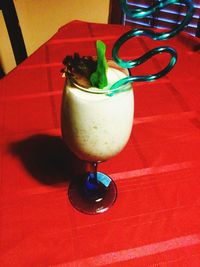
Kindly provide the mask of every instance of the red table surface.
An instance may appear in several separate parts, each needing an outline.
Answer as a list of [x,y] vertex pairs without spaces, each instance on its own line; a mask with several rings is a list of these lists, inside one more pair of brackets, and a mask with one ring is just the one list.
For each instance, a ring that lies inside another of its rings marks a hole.
[[[62,61],[65,56],[78,52],[82,55],[95,55],[95,40],[102,39],[108,47],[107,56],[111,56],[112,46],[121,34],[128,31],[130,27],[73,21],[60,29],[52,38],[21,64],[0,81],[0,171],[1,185],[0,190],[1,208],[0,231],[1,235],[0,266],[14,266],[91,267],[95,266],[180,267],[185,266],[200,267],[200,95],[200,43],[199,39],[183,34],[166,41],[154,41],[145,37],[133,38],[120,50],[120,55],[126,59],[139,57],[151,48],[161,45],[170,45],[178,51],[178,61],[174,69],[166,76],[153,83],[134,83],[135,107],[135,119],[130,141],[121,153],[104,163],[100,164],[99,169],[112,176],[116,182],[118,190],[118,198],[113,207],[104,214],[94,216],[81,214],[70,205],[67,195],[67,189],[70,177],[83,169],[82,163],[66,150],[60,135],[60,106],[64,80],[61,76]],[[132,74],[148,74],[158,72],[169,60],[168,56],[160,55],[132,70]]]

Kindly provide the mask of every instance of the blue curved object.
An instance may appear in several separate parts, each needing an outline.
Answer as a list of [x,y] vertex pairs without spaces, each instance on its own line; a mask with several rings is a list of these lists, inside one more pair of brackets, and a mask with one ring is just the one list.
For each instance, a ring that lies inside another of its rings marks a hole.
[[[185,0],[180,2],[184,3],[187,8],[186,15],[180,24],[179,24],[173,29],[169,31],[159,33],[154,31],[150,29],[133,29],[129,31],[120,37],[115,43],[112,50],[112,56],[114,61],[121,67],[130,69],[135,67],[145,62],[156,54],[167,53],[171,55],[170,61],[168,65],[164,69],[157,73],[144,76],[129,76],[116,82],[111,88],[111,90],[119,87],[130,82],[151,81],[162,77],[168,73],[174,66],[177,60],[177,55],[176,50],[168,46],[164,46],[155,48],[149,51],[140,57],[136,59],[130,60],[122,60],[119,56],[119,51],[124,44],[130,39],[137,36],[145,36],[150,38],[154,40],[165,40],[173,37],[181,31],[189,23],[192,18],[194,12],[194,8],[192,0]],[[128,6],[125,0],[120,0],[121,7],[124,13],[130,17],[135,18],[143,18],[150,15],[167,6],[173,4],[178,3],[181,1],[173,0],[159,0],[153,5],[147,8],[143,9],[142,8],[131,10]]]

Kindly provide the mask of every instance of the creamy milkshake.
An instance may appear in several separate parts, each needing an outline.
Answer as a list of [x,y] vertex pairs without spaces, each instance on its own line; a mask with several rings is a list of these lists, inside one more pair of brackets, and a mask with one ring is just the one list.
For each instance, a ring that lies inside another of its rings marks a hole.
[[130,136],[133,121],[134,105],[133,91],[131,84],[123,85],[123,89],[109,96],[107,88],[119,80],[127,76],[127,75],[118,68],[110,67],[107,69],[108,86],[102,90],[92,87],[85,90],[81,90],[67,82],[63,92],[61,116],[62,133],[64,141],[67,145],[80,159],[91,162],[104,161],[114,156],[122,150],[126,144]]

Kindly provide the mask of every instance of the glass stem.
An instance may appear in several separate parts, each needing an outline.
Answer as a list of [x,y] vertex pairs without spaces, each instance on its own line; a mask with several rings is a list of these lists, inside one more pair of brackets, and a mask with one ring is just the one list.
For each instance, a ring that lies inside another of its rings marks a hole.
[[93,162],[92,164],[91,162],[92,172],[93,173],[95,182],[97,183],[97,171],[98,163],[97,162]]
[[91,162],[90,165],[90,169],[88,177],[86,184],[87,189],[92,190],[94,190],[98,188],[97,172],[97,168],[98,164],[97,162]]

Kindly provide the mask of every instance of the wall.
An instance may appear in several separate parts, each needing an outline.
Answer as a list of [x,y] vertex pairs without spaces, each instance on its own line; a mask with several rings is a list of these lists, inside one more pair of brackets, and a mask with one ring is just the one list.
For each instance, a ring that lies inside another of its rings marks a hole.
[[[108,22],[109,6],[109,0],[14,0],[15,5],[20,23],[24,38],[28,54],[30,55],[32,53],[41,45],[51,37],[58,29],[60,27],[70,21],[75,19],[94,22],[106,23]],[[3,20],[2,15],[0,15],[0,19],[1,39],[3,35],[3,42],[0,46],[0,59],[2,62],[3,67],[6,73],[15,67],[15,64],[5,27]]]

